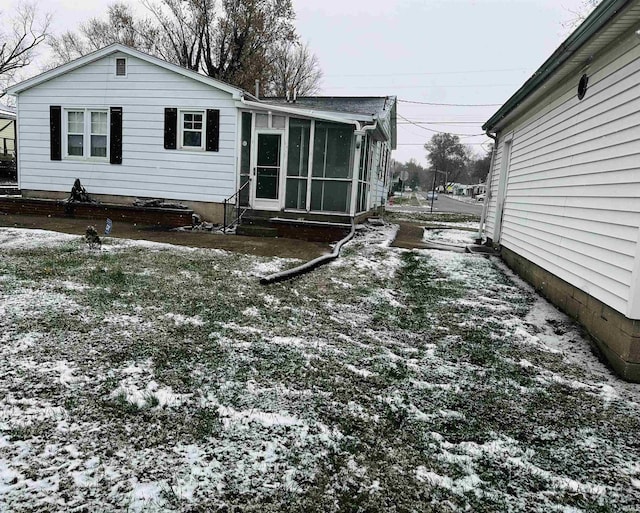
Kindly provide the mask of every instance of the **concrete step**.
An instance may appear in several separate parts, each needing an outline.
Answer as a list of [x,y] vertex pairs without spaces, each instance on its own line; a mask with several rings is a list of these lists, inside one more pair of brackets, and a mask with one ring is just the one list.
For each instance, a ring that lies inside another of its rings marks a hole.
[[251,224],[240,224],[236,229],[236,235],[241,235],[259,237],[267,237],[274,238],[278,237],[278,229],[266,226]]

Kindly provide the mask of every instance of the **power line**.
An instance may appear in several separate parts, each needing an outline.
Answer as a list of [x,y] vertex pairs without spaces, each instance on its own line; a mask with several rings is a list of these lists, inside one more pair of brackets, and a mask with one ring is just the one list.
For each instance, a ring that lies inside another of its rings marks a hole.
[[[397,143],[397,146],[424,146],[424,143]],[[481,145],[487,144],[487,141],[483,142],[469,142],[463,144],[465,145]]]
[[396,114],[410,124],[427,131],[440,134],[447,133],[461,137],[472,137],[483,136],[487,135],[483,133],[479,134],[466,134],[454,133],[446,132],[429,128],[416,123],[414,121],[410,120],[399,114]]
[[460,104],[446,103],[426,102],[410,100],[399,99],[396,101],[404,103],[425,105],[438,106],[463,107],[499,107],[503,104]]
[[326,77],[374,77],[397,76],[418,76],[441,75],[467,74],[474,73],[491,73],[506,72],[525,71],[529,71],[528,68],[511,68],[513,69],[475,70],[446,71],[415,73],[375,73],[353,74],[327,74]]
[[431,125],[482,125],[485,121],[415,121],[412,123],[407,121],[403,122],[401,121],[396,124],[415,124],[426,125],[424,124]]
[[337,90],[350,89],[356,87],[360,89],[385,89],[389,90],[394,89],[441,89],[464,88],[516,88],[521,84],[440,84],[403,85],[390,84],[372,85],[366,85],[352,84],[347,86],[336,86],[326,87],[330,90],[339,89]]

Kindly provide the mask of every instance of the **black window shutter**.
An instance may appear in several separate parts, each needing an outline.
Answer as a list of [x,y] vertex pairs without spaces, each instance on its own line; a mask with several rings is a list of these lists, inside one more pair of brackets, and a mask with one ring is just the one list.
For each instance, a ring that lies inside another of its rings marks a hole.
[[122,164],[122,107],[110,107],[110,164]]
[[220,111],[215,109],[207,109],[206,114],[206,151],[210,151],[219,152],[219,137],[220,125],[219,121],[220,115]]
[[50,106],[50,156],[51,160],[61,160],[62,154],[61,144],[62,142],[62,125],[61,106]]
[[165,108],[164,121],[164,149],[177,149],[177,108]]

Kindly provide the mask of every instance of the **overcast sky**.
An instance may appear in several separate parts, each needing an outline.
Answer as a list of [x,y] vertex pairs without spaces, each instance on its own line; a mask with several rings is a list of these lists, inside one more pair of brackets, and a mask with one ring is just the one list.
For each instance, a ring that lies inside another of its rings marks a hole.
[[[399,100],[398,148],[393,157],[400,162],[413,158],[425,166],[426,157],[423,145],[433,134],[432,130],[474,135],[461,139],[480,153],[488,140],[481,132],[481,126],[498,107],[455,107],[422,105],[410,102],[461,104],[501,104],[508,99],[557,47],[567,35],[566,25],[574,18],[585,0],[292,0],[298,17],[296,23],[300,37],[309,42],[323,69],[322,95],[396,95]],[[53,13],[53,29],[55,33],[74,28],[89,17],[104,15],[111,0],[39,0],[42,8]],[[7,14],[12,10],[16,0],[0,0],[0,10]],[[141,9],[139,1],[131,0],[131,4]]]

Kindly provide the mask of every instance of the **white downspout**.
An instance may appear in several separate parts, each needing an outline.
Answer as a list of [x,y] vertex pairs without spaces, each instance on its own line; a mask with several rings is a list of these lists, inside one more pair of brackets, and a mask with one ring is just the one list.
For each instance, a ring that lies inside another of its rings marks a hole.
[[[364,139],[368,131],[376,130],[378,123],[377,119],[374,124],[361,127],[359,121],[355,131],[356,141],[360,140],[360,148],[356,146],[355,150],[357,154],[354,153],[354,161],[352,181],[352,187],[351,206],[350,211],[351,217],[355,219],[355,216],[357,212],[357,193],[359,177],[360,157],[362,153],[362,144],[364,144]],[[362,156],[366,159],[367,155]]]
[[493,135],[488,131],[486,131],[486,135],[494,141],[494,145],[492,153],[489,172],[485,184],[485,190],[486,188],[484,203],[480,221],[478,234],[476,242],[477,244],[481,244],[484,237],[484,226],[491,196],[491,186],[494,169],[495,158],[497,151],[497,136]]

